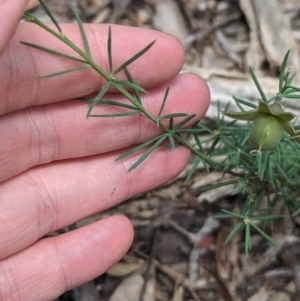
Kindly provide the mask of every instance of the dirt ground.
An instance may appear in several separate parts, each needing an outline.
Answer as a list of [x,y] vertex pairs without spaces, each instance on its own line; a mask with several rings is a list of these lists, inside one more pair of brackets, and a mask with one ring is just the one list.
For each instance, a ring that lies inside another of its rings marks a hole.
[[[135,237],[133,245],[123,260],[104,275],[61,296],[56,300],[93,301],[161,301],[165,300],[180,301],[190,300],[199,301],[214,301],[218,300],[231,301],[285,301],[300,300],[300,252],[299,225],[296,220],[294,225],[289,219],[274,224],[272,229],[265,228],[281,247],[276,249],[254,232],[252,236],[252,249],[248,257],[245,256],[243,233],[236,235],[227,245],[223,244],[230,230],[234,225],[234,221],[218,220],[214,217],[221,209],[238,210],[243,202],[243,196],[233,197],[228,187],[208,192],[198,193],[197,188],[208,183],[217,183],[222,177],[219,173],[208,174],[200,167],[188,185],[183,182],[189,166],[185,171],[168,185],[126,201],[118,206],[77,223],[78,227],[115,213],[122,213],[130,218],[135,228]],[[214,127],[213,117],[215,113],[214,104],[217,99],[227,101],[233,94],[255,100],[256,94],[249,88],[248,65],[252,66],[260,77],[265,80],[267,92],[272,93],[280,65],[286,51],[291,48],[293,69],[299,70],[300,29],[300,0],[141,0],[48,0],[47,3],[59,22],[74,22],[73,8],[78,9],[84,22],[93,23],[115,23],[156,29],[174,34],[180,39],[186,50],[186,63],[184,70],[196,72],[207,80],[212,92],[212,106],[203,121],[207,126]],[[46,16],[36,1],[32,1],[30,10],[37,16],[47,22]],[[50,235],[56,235],[71,229],[63,229]],[[300,106],[293,106],[296,113]]]

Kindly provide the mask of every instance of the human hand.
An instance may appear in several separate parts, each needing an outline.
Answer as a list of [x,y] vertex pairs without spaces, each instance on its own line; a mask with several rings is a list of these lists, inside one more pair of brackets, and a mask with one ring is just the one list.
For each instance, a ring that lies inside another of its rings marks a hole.
[[[9,44],[5,49],[16,25],[25,2],[9,0],[0,5],[0,18],[14,24],[1,29],[0,36],[0,85],[0,145],[0,300],[52,300],[66,291],[92,279],[104,272],[119,260],[130,247],[133,237],[133,229],[128,219],[123,216],[113,216],[56,237],[40,239],[46,234],[76,222],[86,217],[115,205],[126,199],[166,183],[178,174],[186,166],[190,153],[183,146],[175,149],[160,148],[136,169],[127,174],[128,169],[138,158],[140,153],[116,162],[115,158],[132,145],[141,143],[158,134],[160,130],[146,118],[138,115],[130,117],[105,119],[97,118],[85,119],[87,106],[73,98],[91,94],[99,90],[105,82],[92,70],[86,70],[48,79],[34,80],[35,77],[71,68],[72,63],[46,54],[20,44],[20,40],[37,44],[71,54],[69,49],[34,25],[25,23],[20,24]],[[114,63],[118,66],[152,41],[156,40],[154,47],[128,68],[138,84],[148,90],[149,94],[143,96],[144,104],[154,115],[158,112],[166,87],[171,86],[164,113],[185,112],[189,114],[195,113],[200,117],[204,115],[209,103],[209,92],[205,83],[197,76],[190,74],[179,74],[184,60],[183,48],[174,37],[155,31],[112,25]],[[109,66],[106,52],[108,25],[85,25],[94,60],[107,71]],[[62,25],[63,32],[78,44],[82,43],[77,25]],[[3,15],[2,5],[19,7],[19,11],[12,9]],[[111,99],[124,101],[121,95],[111,91]],[[99,107],[102,113],[111,112],[111,108]]]

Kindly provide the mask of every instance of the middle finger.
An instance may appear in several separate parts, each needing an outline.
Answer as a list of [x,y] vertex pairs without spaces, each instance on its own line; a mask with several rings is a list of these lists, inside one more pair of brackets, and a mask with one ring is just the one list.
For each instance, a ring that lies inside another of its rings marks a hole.
[[150,190],[167,182],[176,176],[185,166],[189,158],[189,151],[182,146],[171,151],[167,148],[161,147],[151,154],[148,159],[128,174],[127,169],[140,157],[141,153],[131,156],[120,161],[114,162],[115,158],[125,150],[78,159],[59,161],[33,168],[5,182],[0,185],[0,202],[1,206],[0,217],[0,259],[13,254],[30,245],[46,234],[113,206],[126,199],[143,192]]
[[[138,115],[119,118],[91,118],[86,120],[87,105],[78,101],[65,101],[65,102],[32,107],[17,112],[6,114],[0,118],[0,139],[1,143],[0,158],[0,182],[8,179],[32,167],[58,160],[88,156],[122,148],[145,141],[161,131],[150,121],[146,117]],[[205,83],[197,76],[190,74],[181,74],[169,83],[171,88],[163,115],[178,112],[184,112],[190,114],[197,114],[199,118],[205,113],[209,100],[209,92]],[[156,116],[162,101],[166,86],[153,89],[143,96],[144,105],[152,114]],[[116,112],[120,112],[120,109],[115,107],[99,106],[96,110],[101,114]],[[115,100],[123,100],[117,93],[109,97]]]

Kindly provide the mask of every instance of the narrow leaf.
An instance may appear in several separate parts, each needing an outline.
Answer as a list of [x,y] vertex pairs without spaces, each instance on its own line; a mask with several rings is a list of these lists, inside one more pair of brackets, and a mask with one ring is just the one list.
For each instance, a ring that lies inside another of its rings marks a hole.
[[[283,218],[287,217],[284,215],[270,215],[268,216],[263,216],[255,217],[251,218],[251,221],[260,220],[269,220]],[[267,209],[263,209],[265,210],[276,209],[274,208],[265,208]],[[257,209],[256,211],[258,211]]]
[[[300,87],[292,86],[293,85],[289,85],[285,88],[290,88],[291,90],[300,92]],[[286,89],[284,94],[288,92],[287,91]]]
[[104,116],[104,118],[119,117],[130,116],[134,115],[138,115],[139,113],[139,111],[135,111],[131,112],[118,113],[110,114],[101,114],[89,115],[89,117],[99,117],[103,118]]
[[160,139],[149,148],[136,162],[129,168],[128,172],[132,171],[134,169],[142,163],[152,152],[158,148],[161,143],[165,140],[168,135],[163,135]]
[[174,127],[174,129],[178,129],[182,127],[182,126],[188,122],[196,116],[196,114],[191,114],[193,115],[190,115],[187,117],[182,121]]
[[239,179],[233,179],[235,180],[230,180],[214,184],[207,185],[194,189],[194,191],[200,192],[204,192],[210,190],[225,186],[231,185],[233,184],[237,184],[239,181]]
[[111,75],[113,70],[112,57],[112,46],[111,31],[111,27],[109,26],[108,38],[107,49],[109,61],[109,69]]
[[[142,104],[142,101],[138,90],[134,89],[134,93],[137,101],[141,104]],[[129,82],[134,83],[134,81],[128,69],[126,68],[124,68],[126,74],[128,78]]]
[[233,217],[227,214],[218,214],[214,216],[216,217],[214,218],[223,219],[231,218]]
[[239,218],[240,219],[244,219],[245,217],[243,215],[234,213],[224,209],[221,209],[221,211],[233,217]]
[[[109,100],[105,100],[101,99],[101,101],[100,99],[98,103],[97,101],[97,104],[108,105],[120,107],[123,107],[131,110],[135,110],[139,111],[139,109],[131,105],[118,102]],[[87,101],[92,101],[95,99],[87,99],[89,100],[84,100]]]
[[88,42],[83,26],[81,19],[76,9],[73,9],[73,12],[74,14],[79,27],[81,36],[84,44],[85,50],[85,52],[89,58],[91,58],[91,54],[90,49]]
[[172,118],[181,117],[185,117],[189,115],[185,113],[175,113],[171,114],[165,115],[159,118],[159,120],[162,120]]
[[174,124],[174,118],[171,117],[169,121],[169,129],[171,129],[172,131]]
[[104,86],[103,86],[101,90],[98,94],[93,101],[90,102],[89,107],[87,114],[87,118],[89,117],[95,105],[99,104],[98,103],[107,92],[108,91],[110,87],[110,83],[108,83]]
[[65,74],[72,72],[73,72],[89,68],[91,67],[88,65],[84,65],[82,66],[81,66],[74,68],[69,69],[59,72],[46,75],[42,76],[36,77],[36,79],[41,79],[54,77]]
[[284,98],[293,99],[300,99],[300,95],[298,94],[286,94],[288,95],[283,95]]
[[197,159],[195,163],[194,163],[192,167],[188,173],[184,182],[185,182],[185,184],[189,181],[192,176],[197,169],[198,165],[201,163],[201,159],[197,157],[196,159]]
[[44,2],[43,0],[39,0],[40,3],[48,16],[52,21],[55,25],[57,29],[60,33],[62,33],[61,29],[58,23],[47,6]]
[[164,134],[162,134],[147,141],[142,144],[141,144],[134,148],[122,154],[114,160],[116,161],[120,160],[126,157],[131,155],[136,152],[139,151],[144,148],[148,146],[158,140],[162,137],[166,135]]
[[258,172],[260,180],[262,181],[264,177],[268,163],[268,160],[269,154],[266,150],[265,152],[259,152],[256,158],[260,160],[260,164],[258,164]]
[[282,176],[290,183],[292,183],[291,179],[289,179],[289,178],[283,169],[281,168],[280,163],[276,162],[275,163],[277,167],[280,171]]
[[149,93],[146,90],[132,82],[124,80],[119,80],[112,78],[111,79],[111,83],[115,85],[113,86],[120,85],[127,86],[131,88],[136,91],[139,91],[145,93]]
[[267,170],[267,176],[270,183],[273,188],[275,187],[274,178],[274,167],[273,160],[270,159],[268,163]]
[[297,73],[296,72],[292,74],[292,76],[287,79],[286,82],[287,85],[290,85],[294,79]]
[[234,96],[233,95],[233,99],[237,102],[242,104],[253,108],[257,108],[258,107],[254,104],[242,99],[238,98]]
[[248,254],[248,253],[251,248],[251,240],[250,227],[249,225],[250,224],[246,225],[245,230],[245,252],[247,256]]
[[158,116],[159,118],[161,114],[165,105],[165,103],[167,99],[169,93],[170,87],[171,86],[168,86],[165,92],[162,104],[161,105]]
[[205,130],[198,128],[194,128],[196,129],[184,129],[176,130],[176,133],[184,133],[191,134],[195,134],[199,133],[197,134],[204,132]]
[[297,216],[300,212],[300,208],[296,210],[292,215],[292,217],[293,217]]
[[173,136],[170,134],[168,136],[171,150],[173,150],[175,147],[176,146],[175,143]]
[[258,232],[267,240],[273,245],[278,248],[278,246],[275,241],[262,230],[254,223],[251,223],[251,226],[256,229],[257,233]]
[[246,188],[246,185],[240,184],[239,186],[235,187],[231,194],[234,195],[241,193],[245,193],[244,192]]
[[292,88],[288,88],[284,91],[284,93],[280,95],[282,95],[281,98],[285,97],[283,96],[286,95],[296,92],[300,92],[299,91]]
[[61,53],[51,49],[47,48],[34,44],[21,41],[20,43],[27,46],[43,51],[51,54],[65,58],[71,60],[82,63],[86,63],[87,62],[83,60],[78,58]]
[[194,135],[194,139],[195,139],[197,145],[202,153],[204,152],[203,146],[202,145],[202,141],[201,143],[200,139],[198,135]]
[[234,227],[229,234],[225,241],[225,244],[227,244],[232,238],[236,233],[244,227],[244,223],[241,221],[239,221]]
[[267,99],[260,85],[254,72],[252,68],[251,67],[249,68],[251,76],[261,96],[262,100],[264,103],[268,103]]
[[290,52],[290,50],[288,50],[287,53],[286,53],[282,63],[280,71],[279,84],[279,91],[281,92],[284,85],[285,73],[287,63]]
[[214,150],[220,139],[218,138],[214,139],[214,140],[209,149],[207,152],[207,156],[208,155],[212,154]]
[[118,74],[118,73],[130,64],[136,60],[151,48],[155,42],[156,41],[153,41],[147,46],[136,54],[133,57],[126,61],[120,66],[111,74],[115,75]]

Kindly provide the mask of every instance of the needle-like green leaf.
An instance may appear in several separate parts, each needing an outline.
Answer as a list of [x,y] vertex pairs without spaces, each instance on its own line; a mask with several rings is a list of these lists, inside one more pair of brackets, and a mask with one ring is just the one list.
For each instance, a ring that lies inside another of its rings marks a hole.
[[165,115],[159,118],[159,120],[163,120],[172,118],[185,117],[189,115],[185,113],[173,113],[171,114]]
[[168,137],[170,145],[170,148],[173,150],[174,149],[176,145],[174,139],[170,133],[168,136]]
[[239,181],[239,179],[233,179],[235,180],[230,180],[221,182],[219,183],[206,185],[195,189],[194,190],[198,192],[204,192],[210,190],[216,189],[217,188],[226,186],[234,184],[237,184]]
[[245,216],[244,216],[240,214],[234,213],[230,211],[223,209],[221,209],[222,211],[223,212],[231,216],[231,217],[235,217],[239,219],[243,219],[244,221]]
[[168,86],[165,92],[163,100],[158,114],[158,118],[160,118],[162,112],[165,105],[165,103],[167,99],[169,93],[170,87],[171,86]]
[[300,92],[299,91],[298,89],[294,89],[294,88],[289,87],[283,92],[285,93],[282,93],[283,98],[285,94],[286,95],[296,92]]
[[136,54],[131,58],[126,61],[117,68],[112,74],[115,76],[117,74],[126,67],[136,60],[140,57],[152,47],[155,42],[154,40],[153,42],[152,42]]
[[296,210],[292,215],[292,217],[293,217],[297,216],[300,212],[300,208]]
[[[139,112],[139,109],[134,106],[130,105],[131,104],[122,103],[115,101],[101,99],[101,100],[98,101],[97,104],[108,105],[112,106],[121,107],[132,110],[135,110]],[[89,99],[78,99],[81,100],[92,102],[95,99],[87,98]]]
[[60,33],[62,33],[61,29],[58,23],[47,6],[44,2],[43,0],[39,0],[40,3],[48,16],[52,21],[55,25],[57,29]]
[[[297,91],[300,92],[300,87],[297,87],[292,85],[288,85],[287,88],[289,88],[293,90],[293,91]],[[287,92],[286,90],[285,93]]]
[[225,245],[226,244],[231,240],[233,236],[245,226],[243,222],[241,221],[239,221],[230,232],[225,241]]
[[[129,81],[130,82],[134,84],[135,84],[135,83],[132,76],[127,68],[125,67],[124,69]],[[137,89],[133,89],[134,91],[135,96],[137,101],[141,104],[142,104],[142,100],[140,96],[139,90]]]
[[111,75],[113,70],[112,55],[112,44],[111,31],[111,27],[109,26],[108,38],[107,47],[108,56],[109,62],[109,71]]
[[120,80],[112,78],[111,79],[111,83],[116,86],[117,85],[127,86],[128,87],[134,90],[135,91],[143,92],[144,93],[148,93],[145,89],[139,86],[132,82],[124,80]]
[[[287,217],[284,215],[270,215],[268,216],[260,216],[251,218],[251,221],[261,220],[259,221],[269,220],[283,218]],[[275,209],[277,208],[265,208],[267,209],[263,209],[266,210]]]
[[193,135],[197,145],[199,149],[202,153],[204,153],[204,149],[203,148],[202,143],[199,138],[198,134],[194,135]]
[[197,169],[200,163],[201,163],[201,159],[199,158],[195,158],[197,159],[196,162],[195,161],[192,167],[188,173],[184,182],[187,183],[188,183],[188,182]]
[[49,53],[57,56],[71,60],[82,63],[86,63],[87,62],[83,60],[75,57],[64,54],[60,52],[58,52],[54,50],[47,48],[34,44],[26,42],[21,41],[20,43],[27,46],[37,49],[41,51]]
[[248,255],[248,253],[251,248],[251,240],[250,227],[248,223],[245,227],[245,252],[247,257]]
[[257,107],[258,106],[254,104],[242,99],[238,98],[234,96],[233,97],[233,98],[236,102],[250,107],[256,109]]
[[89,117],[109,118],[116,117],[123,117],[127,116],[138,115],[139,113],[139,111],[135,111],[131,112],[118,113],[108,114],[90,114]]
[[151,153],[157,149],[160,145],[168,136],[167,134],[164,134],[161,138],[154,143],[141,157],[129,168],[128,172],[132,171],[134,169],[140,165]]
[[82,66],[81,66],[74,68],[69,69],[59,72],[46,75],[42,76],[36,77],[36,79],[42,79],[54,77],[69,73],[82,70],[85,69],[90,68],[90,66],[88,65],[84,65]]
[[287,53],[286,53],[281,66],[279,80],[279,91],[281,92],[283,88],[284,84],[285,77],[285,73],[288,59],[290,52],[290,50],[288,50]]
[[289,86],[291,84],[295,77],[297,73],[296,72],[292,74],[286,81],[286,85]]
[[87,118],[89,117],[95,105],[99,104],[98,103],[107,92],[109,89],[111,85],[109,81],[105,86],[103,86],[101,90],[95,98],[90,102],[89,107],[87,114]]
[[76,9],[73,9],[73,12],[74,14],[79,27],[79,28],[83,43],[84,43],[85,52],[90,59],[91,57],[91,53],[88,41],[85,33],[81,19]]
[[282,169],[281,165],[277,162],[276,161],[276,165],[278,169],[279,169],[282,176],[290,183],[292,183],[292,181],[288,176],[284,170]]
[[268,102],[268,101],[262,89],[252,68],[251,67],[249,68],[251,76],[261,96],[263,102],[267,104]]
[[118,157],[117,156],[116,161],[120,160],[135,153],[148,146],[165,136],[166,136],[166,134],[162,134],[160,135],[155,137],[145,142],[130,150],[122,154]]
[[197,114],[193,114],[191,115],[190,115],[187,117],[182,121],[175,126],[174,129],[179,129],[188,122],[193,119],[196,115]]
[[273,239],[269,236],[254,223],[251,223],[251,226],[258,232],[267,240],[274,246],[278,248],[278,246]]
[[203,133],[203,129],[197,128],[193,129],[182,129],[176,130],[176,133],[180,133],[191,134]]
[[219,138],[215,138],[213,142],[207,152],[207,156],[213,153],[216,147],[220,140]]
[[295,99],[300,99],[300,95],[298,94],[284,94],[283,96],[284,98]]

